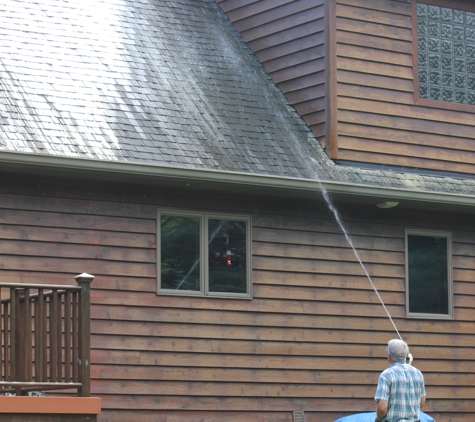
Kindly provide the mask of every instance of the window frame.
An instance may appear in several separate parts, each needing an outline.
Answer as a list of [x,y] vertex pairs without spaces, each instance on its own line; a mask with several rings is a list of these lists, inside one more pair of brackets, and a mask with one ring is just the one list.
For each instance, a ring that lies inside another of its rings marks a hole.
[[[454,319],[453,281],[453,266],[452,243],[452,234],[449,232],[433,230],[409,229],[405,229],[405,286],[406,292],[405,296],[406,300],[406,318],[431,319],[440,319],[445,320],[450,319]],[[408,236],[410,235],[414,235],[446,238],[447,244],[447,278],[448,310],[448,314],[420,313],[410,312],[409,307],[410,292],[409,289],[409,259]]]
[[[225,298],[230,299],[252,299],[252,242],[251,238],[252,228],[252,220],[250,216],[225,213],[191,211],[171,209],[157,209],[157,216],[157,295],[196,297]],[[161,289],[161,227],[160,223],[162,214],[183,217],[199,218],[200,236],[199,244],[200,248],[200,261],[204,265],[200,265],[200,291]],[[246,293],[218,292],[209,292],[209,265],[207,257],[209,253],[208,242],[208,219],[218,219],[238,221],[242,221],[246,223]]]
[[411,0],[412,32],[412,45],[413,67],[413,75],[414,105],[449,110],[475,113],[475,105],[450,102],[445,101],[421,98],[420,96],[419,75],[419,58],[418,39],[417,16],[417,4],[419,3],[467,11],[471,12],[475,12],[475,4],[469,3],[465,0]]

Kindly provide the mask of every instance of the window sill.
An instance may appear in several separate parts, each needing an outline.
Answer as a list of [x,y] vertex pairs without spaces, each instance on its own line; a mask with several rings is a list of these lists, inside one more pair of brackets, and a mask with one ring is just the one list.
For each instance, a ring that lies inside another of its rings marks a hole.
[[453,315],[432,314],[414,313],[407,313],[406,316],[409,319],[420,319],[441,320],[454,320],[454,319]]
[[183,291],[179,292],[173,290],[169,291],[165,290],[158,290],[157,295],[161,295],[179,297],[193,297],[198,298],[221,299],[232,299],[247,300],[251,300],[252,296],[248,294],[232,294],[220,293],[204,294],[200,292]]
[[416,106],[421,106],[430,108],[434,108],[453,111],[459,111],[471,113],[475,113],[475,105],[448,102],[426,99],[416,97],[414,102]]

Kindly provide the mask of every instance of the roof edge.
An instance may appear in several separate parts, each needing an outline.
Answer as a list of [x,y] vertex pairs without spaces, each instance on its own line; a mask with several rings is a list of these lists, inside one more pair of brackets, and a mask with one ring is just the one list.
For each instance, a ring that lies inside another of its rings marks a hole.
[[113,161],[75,157],[68,157],[5,151],[0,151],[0,163],[5,170],[28,170],[31,174],[42,170],[56,171],[60,170],[73,176],[80,174],[82,178],[89,176],[94,178],[130,180],[130,176],[159,180],[180,181],[196,183],[211,183],[227,186],[231,185],[244,187],[249,186],[288,191],[314,192],[324,188],[331,194],[336,194],[355,197],[380,198],[461,206],[475,206],[475,196],[469,195],[405,189],[339,182],[334,181],[275,176],[250,173],[182,167],[162,166],[154,164]]

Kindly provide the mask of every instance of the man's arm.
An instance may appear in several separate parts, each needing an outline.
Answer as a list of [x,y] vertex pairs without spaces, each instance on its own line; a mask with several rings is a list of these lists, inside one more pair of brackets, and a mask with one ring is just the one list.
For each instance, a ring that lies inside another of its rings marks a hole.
[[381,400],[378,400],[376,409],[377,417],[378,421],[382,421],[384,417],[387,413],[388,409],[388,401],[380,399]]
[[420,408],[422,408],[424,406],[426,399],[425,397],[421,397],[420,402]]

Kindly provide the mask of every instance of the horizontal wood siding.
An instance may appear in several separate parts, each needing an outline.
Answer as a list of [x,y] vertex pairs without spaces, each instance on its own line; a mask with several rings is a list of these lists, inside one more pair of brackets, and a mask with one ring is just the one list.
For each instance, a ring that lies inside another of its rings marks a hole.
[[[153,187],[68,184],[66,180],[31,180],[4,176],[0,178],[0,279],[6,282],[71,283],[74,276],[85,271],[96,276],[92,284],[91,365],[93,395],[103,398],[100,422],[188,421],[291,422],[293,411],[304,410],[306,422],[332,422],[343,415],[374,410],[373,396],[379,373],[387,366],[384,352],[387,341],[396,336],[385,313],[342,233],[316,193],[314,200],[308,202],[176,189],[168,190]],[[437,421],[467,422],[475,418],[474,407],[475,234],[472,215],[458,215],[417,212],[338,204],[358,251],[403,337],[409,342],[416,364],[425,374],[428,397],[426,409]],[[253,300],[156,296],[156,209],[160,206],[253,214]],[[454,262],[455,320],[445,321],[405,319],[404,232],[406,227],[452,231]]]
[[220,6],[288,99],[311,128],[317,137],[323,138],[325,134],[324,126],[325,116],[325,67],[324,36],[324,0],[217,0]]
[[[414,96],[413,43],[411,5],[409,0],[336,0],[336,50],[331,53],[337,55],[337,97],[335,106],[338,122],[332,148],[328,153],[335,160],[475,174],[475,120],[473,112],[440,108],[429,105],[416,105]],[[325,82],[325,61],[324,0],[216,0],[277,84],[325,147],[329,147],[329,121],[325,126],[326,111],[326,92],[329,88]]]
[[384,0],[337,0],[336,12],[338,85],[338,159],[351,161],[475,174],[475,119],[473,113],[415,105],[413,78],[413,62],[411,5],[409,1]]

